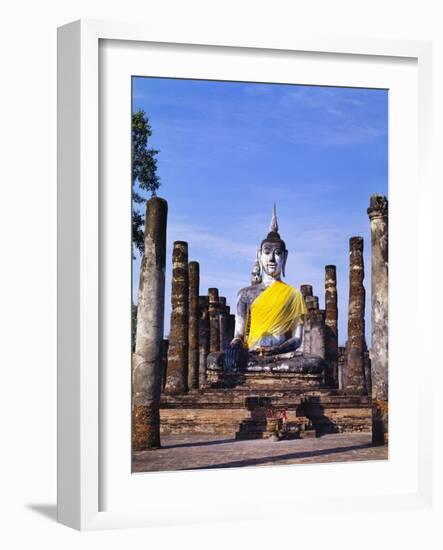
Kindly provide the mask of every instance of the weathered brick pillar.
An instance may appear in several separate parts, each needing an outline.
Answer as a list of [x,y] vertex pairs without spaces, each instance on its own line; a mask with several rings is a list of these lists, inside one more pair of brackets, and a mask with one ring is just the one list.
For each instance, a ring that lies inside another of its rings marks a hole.
[[[306,316],[303,333],[303,340],[301,346],[301,350],[305,353],[310,353],[310,326],[308,316]],[[313,293],[312,285],[306,284],[300,285],[300,291],[305,301],[305,304],[307,308],[306,301],[307,296],[312,297]]]
[[306,305],[307,313],[304,327],[303,344],[303,353],[310,354],[312,346],[311,335],[311,317],[310,313],[318,307],[318,299],[312,295],[312,285],[302,285],[300,288]]
[[144,241],[144,252],[141,265],[138,298],[137,325],[133,372],[133,411],[132,442],[134,451],[160,448],[160,422],[159,409],[162,380],[162,346],[164,323],[166,237],[167,215],[168,206],[164,199],[157,197],[153,197],[147,201],[146,211]]
[[314,310],[319,309],[319,300],[317,296],[306,296],[305,300],[305,304],[308,311],[308,312]]
[[308,284],[304,284],[300,286],[300,291],[303,297],[304,298],[306,298],[308,296],[313,296],[313,290],[312,285]]
[[188,337],[189,341],[188,362],[188,383],[189,389],[197,389],[199,385],[199,345],[198,341],[199,335],[199,330],[198,326],[199,320],[199,263],[195,261],[190,261],[188,267],[189,291],[189,318]]
[[167,376],[165,393],[172,394],[182,393],[188,391],[188,321],[189,317],[188,310],[188,246],[186,242],[180,241],[175,241],[173,247],[173,254],[172,259],[173,263],[172,278],[171,303],[172,308],[171,315],[168,357]]
[[338,315],[337,288],[336,265],[327,265],[325,268],[325,345],[327,369],[326,374],[326,383],[334,387],[338,387]]
[[310,327],[310,353],[321,356],[323,358],[325,358],[325,311],[318,309],[313,309],[309,311]]
[[363,284],[364,276],[363,249],[363,237],[352,237],[350,240],[350,276],[349,299],[348,326],[347,358],[346,363],[346,381],[345,390],[347,394],[354,395],[365,395],[365,367],[364,363],[365,343],[365,322],[364,318],[365,306],[365,289]]
[[210,353],[215,352],[220,350],[220,335],[218,313],[218,306],[219,302],[218,289],[216,288],[208,288],[209,306],[209,312],[210,334]]
[[200,296],[199,299],[199,387],[202,388],[206,386],[206,371],[207,357],[209,353],[209,342],[210,338],[209,319],[209,301],[208,296]]
[[371,316],[372,327],[371,344],[371,364],[373,411],[373,444],[384,444],[388,442],[388,201],[385,196],[373,195],[370,199],[370,205],[368,209],[368,214],[370,219],[372,248],[371,253]]
[[224,350],[226,346],[227,330],[227,324],[226,297],[219,297],[219,326],[220,350]]

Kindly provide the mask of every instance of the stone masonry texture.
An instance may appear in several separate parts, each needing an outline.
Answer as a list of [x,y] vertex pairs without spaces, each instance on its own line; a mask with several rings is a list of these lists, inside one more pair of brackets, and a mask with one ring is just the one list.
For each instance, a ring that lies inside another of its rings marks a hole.
[[167,212],[169,207],[164,199],[157,197],[153,197],[147,201],[145,222],[144,245],[144,252],[141,265],[138,299],[136,342],[133,357],[133,413],[132,442],[134,450],[146,450],[160,447],[160,423],[159,410],[163,370],[162,359],[164,320],[165,278],[166,240]]
[[337,286],[336,265],[327,265],[325,268],[325,343],[327,370],[326,373],[326,383],[331,386],[338,387],[338,313]]
[[165,393],[174,394],[188,391],[188,334],[189,304],[188,291],[189,287],[188,278],[188,246],[186,242],[180,241],[175,241],[173,247],[173,255],[172,260],[173,264],[172,277],[171,304],[172,308],[171,315],[168,356],[167,375]]
[[368,211],[371,229],[371,321],[372,326],[371,345],[371,367],[373,410],[373,442],[377,444],[385,444],[388,440],[388,201],[385,196],[373,195],[370,199]]
[[346,383],[345,390],[347,394],[356,395],[363,395],[366,393],[365,382],[364,361],[365,345],[365,323],[364,319],[365,305],[365,289],[363,284],[364,276],[363,249],[363,237],[352,237],[350,240],[350,275],[349,298],[348,325],[347,360]]
[[215,352],[220,350],[220,338],[219,315],[218,316],[219,308],[219,294],[217,288],[208,288],[209,306],[209,312],[210,334],[210,353]]
[[202,388],[206,385],[206,367],[207,357],[209,353],[209,301],[208,296],[200,296],[199,299],[199,387]]
[[189,316],[188,337],[189,341],[188,362],[188,383],[189,389],[197,389],[199,385],[199,326],[199,266],[198,262],[193,261],[188,264],[189,292]]

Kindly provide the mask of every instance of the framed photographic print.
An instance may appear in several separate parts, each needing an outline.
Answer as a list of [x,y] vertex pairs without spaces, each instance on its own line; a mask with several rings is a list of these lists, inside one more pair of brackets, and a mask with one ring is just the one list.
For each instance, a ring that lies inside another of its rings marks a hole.
[[427,379],[430,373],[417,346],[404,346],[405,338],[424,339],[420,293],[429,249],[422,244],[426,236],[426,209],[415,189],[428,189],[426,146],[430,139],[430,52],[428,43],[313,37],[276,41],[205,43],[196,38],[158,36],[137,25],[85,21],[59,28],[59,521],[80,529],[269,518],[331,509],[346,511],[357,504],[363,509],[427,506],[430,497],[429,436],[418,417],[426,396],[413,374],[419,361]]

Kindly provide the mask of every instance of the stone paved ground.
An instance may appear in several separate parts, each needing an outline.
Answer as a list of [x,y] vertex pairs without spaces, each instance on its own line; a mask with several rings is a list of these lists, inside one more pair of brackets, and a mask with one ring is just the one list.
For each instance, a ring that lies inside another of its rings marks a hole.
[[388,458],[388,446],[372,447],[370,434],[353,433],[351,434],[333,434],[320,437],[285,441],[260,440],[238,441],[226,436],[162,436],[162,449],[134,453],[133,472],[171,470],[186,470],[206,468],[224,468],[250,466],[280,465],[285,464],[380,460]]

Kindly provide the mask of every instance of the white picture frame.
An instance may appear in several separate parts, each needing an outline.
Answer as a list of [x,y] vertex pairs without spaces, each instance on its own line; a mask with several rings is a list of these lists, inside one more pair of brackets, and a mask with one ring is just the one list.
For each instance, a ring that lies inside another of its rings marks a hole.
[[[425,42],[378,40],[346,37],[300,36],[289,39],[242,39],[220,42],[208,40],[204,35],[188,37],[185,30],[167,37],[135,24],[95,21],[78,21],[59,28],[58,43],[59,50],[58,67],[59,97],[58,179],[59,185],[58,208],[59,229],[58,252],[59,301],[58,310],[58,521],[81,530],[218,521],[246,520],[289,516],[294,507],[300,513],[319,513],[334,506],[335,513],[345,513],[358,505],[361,510],[423,509],[432,506],[431,429],[418,421],[418,411],[430,407],[425,388],[431,386],[432,366],[431,351],[422,361],[420,384],[411,383],[404,388],[413,392],[409,427],[417,431],[412,438],[417,452],[396,481],[382,496],[375,481],[378,475],[396,477],[382,464],[372,464],[367,471],[374,489],[359,492],[355,485],[365,465],[305,466],[303,478],[317,478],[319,487],[311,487],[311,497],[282,491],[293,472],[286,467],[261,469],[258,492],[256,469],[222,472],[164,473],[132,477],[121,491],[108,508],[103,495],[103,483],[120,483],[118,468],[125,468],[122,464],[105,464],[103,454],[109,447],[106,426],[110,397],[119,383],[116,377],[113,387],[103,388],[104,365],[99,343],[102,336],[102,307],[107,298],[108,284],[102,285],[103,263],[109,260],[102,242],[102,220],[112,214],[119,197],[104,198],[100,172],[101,139],[100,114],[106,107],[101,105],[100,88],[102,65],[110,64],[127,72],[127,54],[151,43],[159,52],[165,44],[177,51],[191,48],[210,59],[214,48],[221,48],[232,58],[256,54],[280,56],[284,65],[289,55],[297,53],[322,57],[326,64],[337,58],[350,63],[371,64],[383,59],[392,65],[412,63],[418,87],[414,108],[419,120],[405,121],[418,133],[417,168],[422,196],[417,199],[419,233],[412,249],[418,264],[425,267],[433,251],[426,244],[431,229],[428,211],[432,187],[428,155],[431,139],[431,45]],[[248,488],[248,495],[241,495],[232,506],[222,489],[227,483]],[[142,484],[150,489],[152,497],[143,507],[131,496],[133,487]],[[113,419],[115,432],[126,433],[130,411],[124,420]],[[423,267],[412,275],[414,284],[420,284],[429,275]],[[117,45],[116,56],[99,50],[106,41]],[[328,483],[332,475],[349,477],[348,485]],[[177,492],[177,506],[161,496],[166,490]],[[398,172],[412,186],[416,174]],[[130,443],[120,439],[120,447],[130,453]],[[405,475],[413,470],[409,485],[401,485]],[[412,305],[420,316],[424,306],[417,301]],[[278,502],[279,497],[285,508],[267,506],[268,502]],[[396,432],[392,428],[392,441],[395,456]],[[406,208],[411,205],[410,198],[402,206]],[[220,71],[214,64],[214,76]],[[302,482],[299,478],[296,487],[301,488]]]

